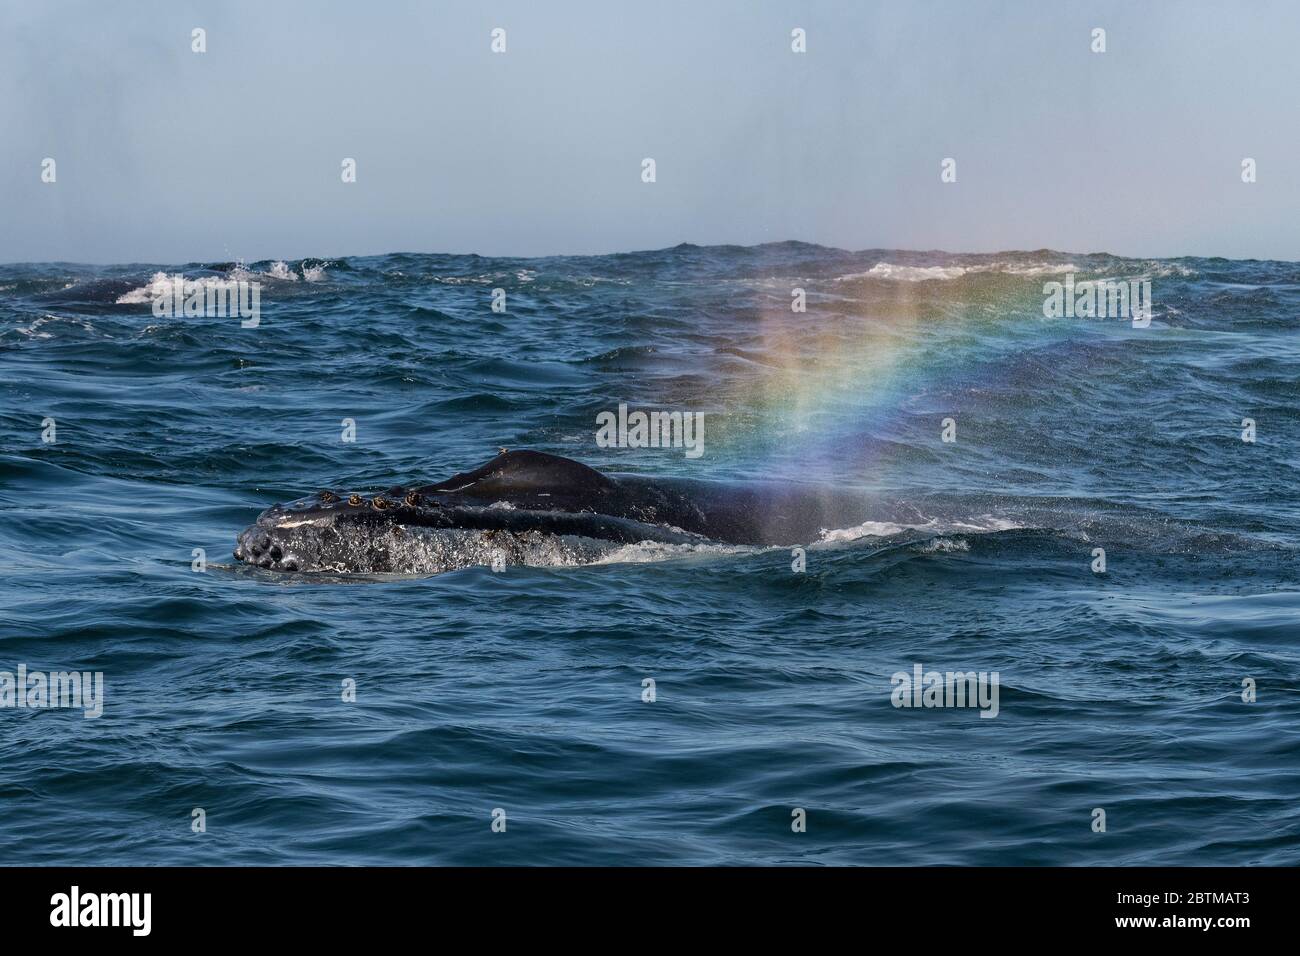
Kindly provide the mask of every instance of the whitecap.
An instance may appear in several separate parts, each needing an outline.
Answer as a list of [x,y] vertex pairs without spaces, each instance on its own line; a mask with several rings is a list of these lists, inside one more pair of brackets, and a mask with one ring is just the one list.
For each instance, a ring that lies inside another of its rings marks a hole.
[[269,277],[287,281],[298,281],[298,276],[290,268],[286,262],[277,260],[273,262],[270,268],[265,274]]

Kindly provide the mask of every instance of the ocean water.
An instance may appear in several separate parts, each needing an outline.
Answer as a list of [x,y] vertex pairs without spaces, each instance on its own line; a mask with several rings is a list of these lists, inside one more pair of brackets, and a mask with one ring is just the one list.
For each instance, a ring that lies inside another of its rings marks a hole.
[[[778,244],[523,260],[415,254],[249,263],[0,266],[0,670],[103,672],[103,715],[72,708],[0,708],[0,819],[6,864],[1297,864],[1300,847],[1300,263],[1210,259],[1142,260],[1044,251],[968,256]],[[234,536],[265,507],[328,487],[365,491],[434,480],[481,464],[504,446],[562,453],[603,470],[666,476],[821,483],[912,503],[906,520],[825,529],[796,573],[790,548],[630,545],[590,567],[470,568],[425,578],[326,579],[269,573],[233,562]],[[154,317],[150,293],[174,273],[261,281],[261,320]],[[705,412],[705,451],[596,447],[595,415],[619,406]],[[1151,321],[1043,316],[1044,282],[1149,279]],[[893,707],[892,674],[923,670],[998,672],[999,710]],[[492,289],[505,290],[506,312],[492,312]]]

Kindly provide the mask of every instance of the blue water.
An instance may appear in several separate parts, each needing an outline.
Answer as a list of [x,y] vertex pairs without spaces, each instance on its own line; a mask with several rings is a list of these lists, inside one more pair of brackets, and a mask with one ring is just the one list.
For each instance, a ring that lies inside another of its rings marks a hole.
[[[79,709],[0,709],[0,817],[5,863],[782,864],[1294,864],[1300,861],[1300,264],[1212,259],[1140,260],[1046,252],[956,256],[781,244],[526,260],[414,254],[291,262],[0,266],[0,669],[103,671],[104,715],[87,720]],[[235,565],[233,538],[262,508],[328,487],[365,490],[437,480],[486,461],[502,446],[559,452],[605,470],[734,480],[799,478],[917,502],[914,522],[827,531],[795,574],[790,549],[633,548],[589,567],[468,569],[424,579],[322,580]],[[263,283],[259,328],[226,318],[154,318],[147,290],[155,272],[252,277]],[[1150,278],[1155,310],[1149,329],[1116,320],[1043,317],[1043,282],[1078,277]],[[594,416],[619,404],[706,412],[706,452],[596,448]],[[998,671],[1001,710],[893,708],[890,675],[925,669]],[[791,312],[792,288],[806,289],[807,313]],[[491,312],[492,289],[506,290],[507,312]],[[356,442],[340,441],[343,418],[356,420]],[[793,809],[807,811],[807,832],[791,831]],[[1256,442],[1242,441],[1242,418],[1256,420]],[[491,831],[493,808],[506,811],[506,832]],[[206,811],[206,832],[192,832],[193,809]]]

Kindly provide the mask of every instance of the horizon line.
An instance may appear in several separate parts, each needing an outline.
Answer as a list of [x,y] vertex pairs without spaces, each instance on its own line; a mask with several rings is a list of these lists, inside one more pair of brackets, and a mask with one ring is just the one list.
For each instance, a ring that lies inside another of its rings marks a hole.
[[49,260],[17,260],[0,262],[0,267],[31,265],[112,266],[202,265],[221,263],[253,264],[263,262],[303,262],[309,260],[334,261],[393,256],[432,256],[508,260],[531,260],[590,258],[656,254],[683,249],[725,249],[755,250],[766,247],[796,245],[850,255],[873,253],[900,253],[908,255],[936,255],[956,257],[985,257],[1040,254],[1087,257],[1105,256],[1113,259],[1169,261],[1186,260],[1221,260],[1227,262],[1255,262],[1300,264],[1300,260],[1252,257],[1236,258],[1218,255],[1131,256],[1103,251],[1068,251],[1043,247],[1032,249],[1007,249],[984,252],[964,252],[941,249],[914,249],[898,247],[876,246],[853,249],[796,239],[786,239],[747,244],[725,242],[706,244],[683,241],[671,246],[592,253],[552,253],[541,255],[501,255],[469,252],[397,250],[374,253],[355,253],[338,255],[268,256],[251,259],[243,258],[189,259],[182,263],[138,260],[127,261]]

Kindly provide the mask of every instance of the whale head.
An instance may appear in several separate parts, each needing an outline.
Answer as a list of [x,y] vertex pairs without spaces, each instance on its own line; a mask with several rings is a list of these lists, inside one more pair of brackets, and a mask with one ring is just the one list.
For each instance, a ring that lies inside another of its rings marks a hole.
[[579,522],[571,515],[516,511],[507,503],[446,505],[416,493],[393,489],[385,494],[370,496],[324,492],[287,504],[270,507],[236,538],[235,559],[268,571],[311,573],[430,575],[472,566],[488,566],[498,571],[509,565],[556,566],[594,563],[621,543],[643,537],[639,532],[619,534],[595,521]]
[[505,452],[478,468],[420,488],[395,487],[376,495],[326,491],[266,510],[238,536],[234,557],[240,561],[270,571],[301,572],[431,574],[473,565],[488,565],[496,569],[513,564],[549,566],[593,563],[622,545],[643,543],[694,545],[710,541],[746,545],[780,543],[826,526],[831,517],[821,493],[805,500],[786,487],[750,492],[704,482],[606,476],[574,460],[532,451]]
[[255,522],[238,535],[234,555],[237,560],[268,570],[283,571],[387,571],[391,565],[389,549],[377,547],[397,525],[382,514],[396,505],[392,495],[366,496],[324,491],[285,505],[277,504],[263,511]]
[[375,495],[325,491],[263,511],[255,522],[238,535],[234,558],[267,571],[428,575],[479,564],[499,569],[507,565],[555,566],[592,563],[621,545],[647,541],[674,543],[699,540],[697,536],[654,523],[644,509],[626,508],[613,481],[578,462],[534,452],[505,452],[475,471],[459,474],[437,484],[414,488],[396,487]]

